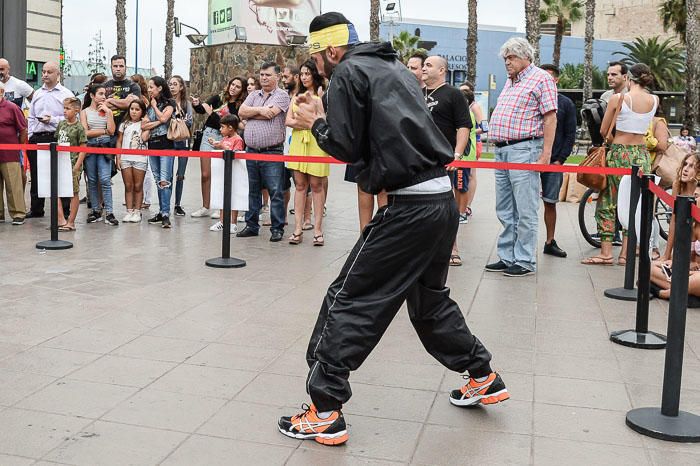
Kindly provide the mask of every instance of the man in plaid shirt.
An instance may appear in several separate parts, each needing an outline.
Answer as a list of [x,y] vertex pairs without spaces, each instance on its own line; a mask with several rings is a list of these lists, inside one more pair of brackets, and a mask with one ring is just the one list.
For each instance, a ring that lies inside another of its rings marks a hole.
[[[558,101],[556,84],[547,72],[533,65],[534,49],[524,38],[511,38],[501,47],[500,54],[504,60],[509,79],[499,97],[491,118],[489,136],[496,146],[495,161],[500,162],[549,164],[557,125],[556,114]],[[531,274],[536,271],[536,257],[540,179],[539,172],[519,170],[496,170],[496,207],[497,215],[504,228],[498,239],[497,252],[500,260],[485,267],[488,272],[501,272],[508,276],[517,277]]]

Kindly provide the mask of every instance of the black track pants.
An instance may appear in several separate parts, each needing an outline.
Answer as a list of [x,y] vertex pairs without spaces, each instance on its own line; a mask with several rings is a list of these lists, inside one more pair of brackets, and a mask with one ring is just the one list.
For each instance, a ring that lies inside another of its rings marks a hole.
[[377,344],[404,301],[407,301],[409,316],[426,350],[442,364],[453,371],[468,372],[476,378],[490,374],[490,354],[483,345],[469,330],[459,307],[449,296],[449,289],[445,287],[451,252],[458,228],[458,212],[453,194],[449,192],[435,195],[390,196],[388,206],[381,209],[367,226],[349,256],[338,277],[329,287],[307,350],[307,360],[310,370],[307,380],[307,391],[319,411],[339,409],[352,395],[348,381],[349,373],[359,367]]

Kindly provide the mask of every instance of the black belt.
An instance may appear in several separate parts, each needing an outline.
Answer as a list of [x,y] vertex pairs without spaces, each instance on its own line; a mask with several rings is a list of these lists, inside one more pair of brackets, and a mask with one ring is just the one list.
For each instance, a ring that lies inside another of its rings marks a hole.
[[517,144],[524,142],[542,139],[542,137],[533,137],[535,136],[521,139],[514,140],[504,141],[494,142],[495,147],[500,148]]
[[260,153],[276,151],[283,150],[285,145],[281,144],[275,144],[277,145],[270,146],[263,148],[256,148],[248,147],[248,151],[256,153]]

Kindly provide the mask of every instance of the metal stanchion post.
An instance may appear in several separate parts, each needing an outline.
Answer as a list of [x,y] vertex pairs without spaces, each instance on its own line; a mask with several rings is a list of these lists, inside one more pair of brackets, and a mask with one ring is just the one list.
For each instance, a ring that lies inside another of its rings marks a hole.
[[[50,223],[51,239],[49,240],[36,243],[36,249],[55,250],[61,250],[73,248],[73,243],[58,239],[58,202],[60,202],[58,198],[58,158],[57,143],[53,142],[49,145],[50,153],[50,204],[51,210]],[[39,181],[32,180],[32,184]]]
[[222,219],[223,224],[222,247],[222,256],[206,260],[205,264],[210,267],[217,268],[238,268],[246,266],[246,261],[239,259],[230,257],[231,225],[231,206],[232,184],[232,175],[234,152],[229,150],[223,152],[224,164],[223,214]]
[[636,261],[636,256],[637,234],[635,225],[636,223],[635,215],[640,194],[640,179],[638,175],[640,166],[633,165],[632,170],[630,192],[630,198],[628,220],[627,250],[624,283],[623,287],[608,289],[604,291],[604,295],[609,298],[613,299],[629,301],[636,301],[638,293],[634,285]]
[[[641,201],[640,244],[639,277],[636,316],[636,325],[634,330],[626,330],[611,332],[610,340],[621,345],[644,349],[663,349],[666,345],[666,337],[662,335],[648,330],[649,297],[651,261],[649,255],[649,247],[653,217],[653,194],[649,188],[649,183],[653,183],[654,175],[644,175],[641,182],[642,203]],[[628,244],[628,258],[630,251],[634,256],[635,252],[634,247]]]
[[700,416],[690,413],[679,411],[679,404],[681,389],[684,342],[688,294],[688,277],[692,229],[691,206],[696,199],[690,196],[677,196],[675,203],[675,240],[673,254],[673,270],[668,323],[668,346],[665,357],[664,377],[661,408],[640,408],[629,411],[626,417],[626,424],[635,431],[657,439],[680,442],[700,442]]

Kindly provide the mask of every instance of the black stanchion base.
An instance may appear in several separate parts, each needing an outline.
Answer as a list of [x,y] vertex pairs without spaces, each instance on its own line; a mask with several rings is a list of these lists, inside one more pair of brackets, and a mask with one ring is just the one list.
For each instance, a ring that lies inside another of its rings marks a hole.
[[613,332],[610,335],[610,340],[621,345],[635,348],[646,349],[664,349],[666,346],[666,336],[654,332],[640,333],[632,329]]
[[37,249],[53,250],[62,250],[69,249],[73,247],[73,243],[68,241],[60,240],[54,241],[49,240],[45,241],[39,242],[35,245]]
[[637,408],[629,411],[626,416],[626,423],[629,427],[637,432],[650,437],[666,441],[681,442],[700,442],[700,416],[694,414],[681,411],[677,417],[666,416],[661,413],[661,408]]
[[243,260],[235,258],[227,258],[219,257],[207,260],[206,260],[205,264],[210,267],[217,268],[240,268],[246,266],[246,262]]
[[627,289],[622,287],[604,290],[604,295],[609,298],[618,300],[629,301],[637,301],[638,294],[638,290],[635,288],[631,289]]

